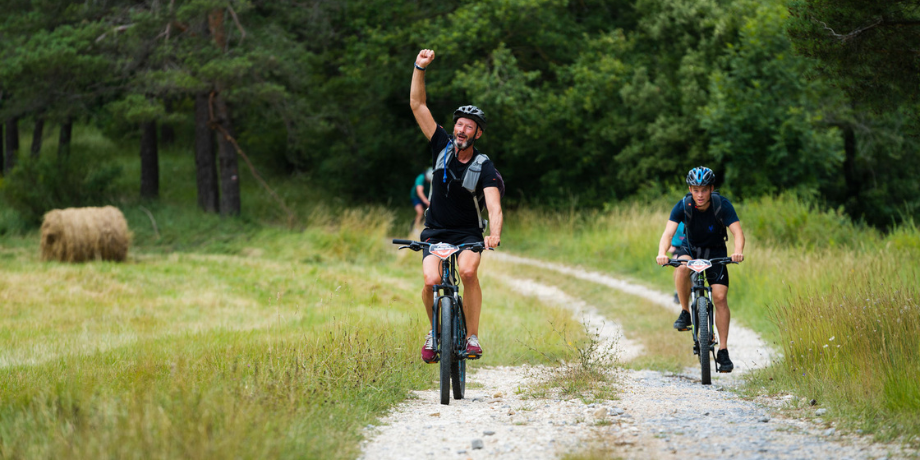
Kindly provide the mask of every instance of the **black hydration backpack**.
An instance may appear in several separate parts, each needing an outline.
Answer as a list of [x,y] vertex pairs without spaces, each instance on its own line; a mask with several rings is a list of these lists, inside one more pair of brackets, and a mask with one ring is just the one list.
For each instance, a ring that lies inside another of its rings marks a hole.
[[[720,214],[722,207],[722,198],[717,192],[713,191],[711,195],[711,205],[713,208],[717,221],[721,227],[721,231],[723,240],[728,241],[727,229],[722,220]],[[695,206],[691,193],[687,193],[683,199],[684,219],[685,229],[690,229],[690,223],[693,215],[692,210]],[[685,230],[685,234],[690,245],[690,247],[693,247],[691,240],[690,242],[689,230]]]
[[[478,152],[467,169],[462,179],[462,186],[472,194],[475,208],[479,217],[479,225],[480,229],[485,229],[488,223],[487,219],[482,219],[481,211],[486,208],[484,191],[477,193],[477,186],[484,162],[489,160],[488,156]],[[454,155],[454,149],[451,141],[441,152],[436,160],[435,169],[440,165],[443,169],[447,169],[447,164]],[[499,189],[500,197],[503,197],[505,192],[505,186],[502,175],[495,167],[497,179],[497,188]]]

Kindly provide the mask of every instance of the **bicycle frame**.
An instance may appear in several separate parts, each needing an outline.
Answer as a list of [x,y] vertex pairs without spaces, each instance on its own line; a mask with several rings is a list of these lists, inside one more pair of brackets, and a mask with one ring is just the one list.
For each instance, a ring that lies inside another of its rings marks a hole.
[[466,351],[466,320],[459,289],[459,280],[456,274],[456,267],[459,254],[466,249],[480,252],[486,248],[483,243],[462,244],[457,246],[444,243],[433,244],[406,240],[393,239],[393,244],[405,244],[400,249],[407,248],[417,251],[427,245],[430,253],[440,259],[441,281],[432,288],[433,299],[431,321],[431,332],[433,342],[437,348],[436,360],[440,363],[441,404],[449,405],[451,388],[455,399],[463,399],[465,391],[465,382],[466,360],[479,358],[479,354],[471,355]]
[[[691,281],[690,314],[693,327],[692,332],[695,345],[695,354],[702,352],[702,347],[699,341],[698,333],[699,327],[698,323],[697,300],[701,297],[707,298],[709,325],[709,330],[713,332],[714,321],[712,296],[711,295],[711,287],[706,285],[707,280],[705,271],[699,272],[695,272],[691,271]],[[714,353],[717,342],[714,341],[710,344],[708,352]],[[713,360],[715,358],[713,353]]]
[[[716,357],[716,347],[718,343],[715,339],[714,316],[714,309],[711,286],[707,286],[707,278],[706,271],[714,265],[722,265],[734,263],[729,257],[709,259],[670,259],[666,265],[679,267],[684,263],[691,272],[691,288],[689,306],[689,311],[691,319],[694,345],[693,351],[699,358],[701,369],[701,382],[705,385],[711,384],[710,354],[714,362]],[[702,298],[706,298],[705,307],[699,305]],[[704,321],[705,325],[698,323]]]
[[[438,344],[439,354],[444,352],[440,339],[440,330],[438,322],[440,318],[440,300],[445,297],[452,299],[455,310],[452,315],[456,320],[454,330],[455,337],[459,337],[459,333],[463,332],[463,338],[465,341],[466,321],[465,314],[462,307],[462,298],[459,293],[460,289],[458,277],[456,275],[456,262],[461,250],[454,253],[447,259],[441,259],[441,267],[442,275],[440,284],[433,286],[432,325],[432,331],[434,343]],[[464,349],[454,354],[461,360],[468,358]]]

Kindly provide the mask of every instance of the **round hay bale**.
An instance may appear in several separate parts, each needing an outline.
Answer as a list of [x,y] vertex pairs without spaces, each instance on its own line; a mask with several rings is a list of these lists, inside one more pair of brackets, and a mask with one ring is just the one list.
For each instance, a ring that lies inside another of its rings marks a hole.
[[127,223],[121,211],[113,206],[104,207],[69,208],[61,210],[53,210],[45,214],[41,228],[41,257],[43,261],[82,262],[93,260],[125,261],[131,238]]

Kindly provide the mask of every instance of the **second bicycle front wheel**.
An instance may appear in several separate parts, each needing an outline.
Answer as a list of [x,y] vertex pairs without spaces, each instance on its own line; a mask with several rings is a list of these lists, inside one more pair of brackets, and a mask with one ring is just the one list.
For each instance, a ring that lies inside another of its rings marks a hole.
[[439,304],[439,312],[441,321],[440,328],[440,388],[441,404],[445,405],[449,405],[450,399],[451,375],[451,369],[453,365],[454,357],[454,333],[452,325],[452,312],[453,306],[449,297],[442,297]]
[[710,353],[710,344],[712,337],[712,330],[710,324],[709,317],[708,298],[700,296],[697,300],[696,308],[699,345],[699,356],[701,368],[701,382],[705,385],[711,384]]

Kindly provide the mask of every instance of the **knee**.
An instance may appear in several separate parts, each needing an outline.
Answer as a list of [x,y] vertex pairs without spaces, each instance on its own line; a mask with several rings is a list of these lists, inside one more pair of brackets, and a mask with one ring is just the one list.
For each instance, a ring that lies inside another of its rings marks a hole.
[[440,283],[440,278],[437,274],[433,274],[425,273],[424,276],[424,281],[425,285],[424,289],[428,292],[432,292],[432,287]]
[[712,295],[713,302],[717,307],[722,308],[727,308],[727,298],[726,293],[721,293],[713,292]]
[[465,285],[469,285],[472,283],[478,282],[477,271],[475,268],[464,268],[459,269],[459,275],[462,281]]

